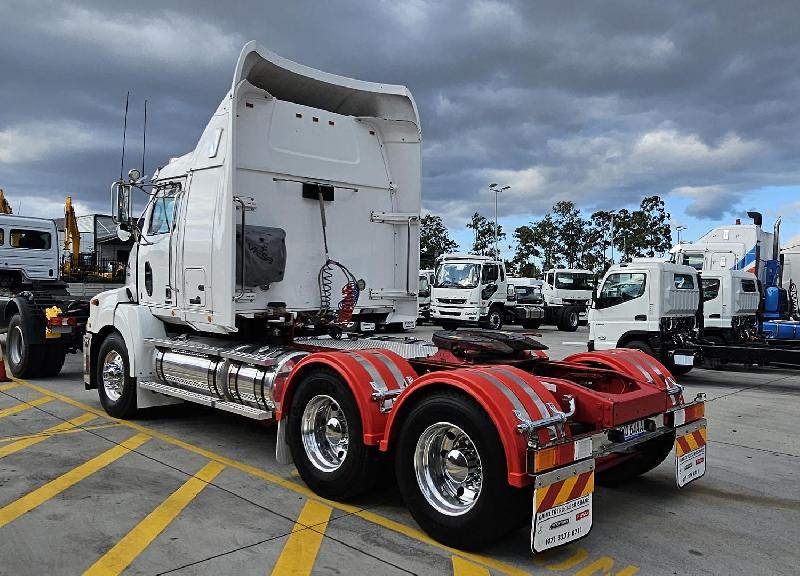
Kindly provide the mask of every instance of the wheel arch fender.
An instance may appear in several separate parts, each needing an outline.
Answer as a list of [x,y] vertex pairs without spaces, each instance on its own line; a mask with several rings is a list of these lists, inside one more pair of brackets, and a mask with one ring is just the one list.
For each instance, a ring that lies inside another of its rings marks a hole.
[[97,333],[108,333],[110,327],[121,334],[128,352],[129,376],[139,378],[153,376],[153,365],[152,358],[154,346],[148,343],[144,338],[166,338],[166,331],[163,323],[154,316],[147,307],[125,303],[120,303],[114,308],[113,322],[100,328]]
[[606,367],[624,374],[647,386],[653,386],[663,391],[676,387],[676,381],[668,369],[656,359],[643,352],[633,349],[618,348],[609,350],[576,353],[562,360],[568,363]]
[[[277,386],[274,395],[276,402],[276,419],[280,421],[287,416],[293,399],[304,378],[316,368],[326,367],[338,373],[353,395],[361,418],[363,437],[365,445],[377,445],[383,437],[392,397],[414,380],[416,373],[405,359],[391,351],[380,349],[364,349],[348,351],[332,351],[314,352],[300,360],[282,386]],[[389,393],[383,400],[372,395],[385,391]]]
[[[386,423],[386,429],[380,444],[380,451],[389,451],[397,440],[399,431],[412,409],[424,398],[441,390],[456,390],[477,402],[491,420],[498,434],[505,455],[509,485],[518,487],[527,486],[531,480],[527,473],[527,434],[520,432],[517,427],[524,421],[517,415],[521,405],[525,414],[534,419],[546,416],[540,410],[534,396],[543,404],[547,403],[558,406],[554,396],[537,377],[512,367],[504,366],[487,368],[461,369],[430,373],[421,377],[399,396]],[[547,428],[536,431],[541,443],[551,439]],[[568,431],[561,430],[560,434],[569,434]]]
[[633,330],[624,333],[618,338],[616,346],[618,348],[622,348],[629,343],[638,340],[640,340],[646,343],[652,347],[650,335],[647,331]]

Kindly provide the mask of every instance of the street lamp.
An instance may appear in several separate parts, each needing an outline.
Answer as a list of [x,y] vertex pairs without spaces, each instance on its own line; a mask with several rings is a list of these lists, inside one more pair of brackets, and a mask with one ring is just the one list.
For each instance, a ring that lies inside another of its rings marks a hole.
[[498,183],[491,183],[489,186],[489,190],[495,192],[495,226],[494,230],[495,242],[495,254],[497,259],[500,260],[500,255],[498,247],[498,197],[499,193],[507,190],[512,187],[509,185],[500,188]]
[[611,218],[611,262],[613,265],[615,254],[614,256],[615,234],[615,221],[616,211],[614,210],[609,211]]
[[677,232],[678,237],[678,241],[677,244],[680,245],[681,243],[681,231],[687,229],[687,226],[683,225],[678,225],[674,227]]

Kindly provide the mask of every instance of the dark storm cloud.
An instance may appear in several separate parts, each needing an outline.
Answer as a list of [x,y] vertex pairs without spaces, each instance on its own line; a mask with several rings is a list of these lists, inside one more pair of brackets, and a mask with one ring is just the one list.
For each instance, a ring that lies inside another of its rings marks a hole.
[[797,30],[800,5],[793,2],[673,2],[656,5],[637,2],[409,2],[193,2],[83,3],[1,2],[7,25],[0,39],[0,180],[14,204],[30,202],[29,211],[57,213],[64,193],[79,197],[82,209],[105,210],[109,182],[118,176],[122,113],[125,91],[132,90],[130,167],[137,163],[142,99],[149,98],[148,157],[151,166],[190,150],[229,85],[237,53],[246,40],[255,39],[283,56],[331,72],[369,80],[407,84],[416,97],[423,119],[425,208],[449,215],[449,224],[460,224],[472,210],[489,211],[494,198],[484,189],[491,180],[513,185],[500,208],[505,215],[541,213],[557,199],[572,199],[586,209],[636,202],[645,194],[672,195],[692,201],[686,213],[711,219],[731,210],[743,192],[766,185],[797,184],[800,180],[796,158],[800,135],[796,104],[800,99],[800,34]]

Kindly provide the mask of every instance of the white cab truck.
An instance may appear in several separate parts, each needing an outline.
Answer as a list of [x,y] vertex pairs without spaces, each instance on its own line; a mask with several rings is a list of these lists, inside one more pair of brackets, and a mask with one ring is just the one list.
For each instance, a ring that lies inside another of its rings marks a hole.
[[476,325],[495,330],[501,329],[508,313],[516,300],[516,294],[512,285],[507,281],[504,263],[490,257],[471,254],[449,254],[438,257],[431,300],[431,316],[433,321],[448,330],[467,325]]
[[740,270],[708,270],[702,272],[701,278],[703,305],[703,334],[706,340],[717,343],[728,343],[750,341],[758,332],[758,323],[757,316],[761,299],[755,274]]
[[87,299],[74,299],[68,291],[68,285],[60,280],[59,271],[60,258],[56,223],[52,220],[0,213],[0,325],[7,333],[6,346],[10,371],[16,377],[54,376],[60,372],[67,353],[79,350],[82,344],[83,328],[89,315]]
[[431,320],[431,302],[432,288],[434,281],[434,271],[430,269],[421,269],[419,272],[418,297],[418,325]]
[[[530,526],[532,551],[539,552],[575,541],[591,531],[595,472],[621,482],[655,468],[692,434],[694,449],[675,458],[676,482],[682,487],[705,473],[704,408],[703,398],[687,399],[664,367],[636,351],[583,353],[552,363],[541,344],[527,336],[493,331],[436,332],[432,344],[408,339],[344,337],[341,333],[301,335],[301,328],[342,326],[358,314],[376,314],[393,321],[417,319],[418,223],[420,196],[420,128],[416,107],[409,91],[401,86],[369,83],[324,73],[282,58],[251,42],[241,52],[230,88],[193,151],[161,169],[147,186],[135,172],[114,184],[114,204],[121,235],[134,234],[126,286],[94,297],[84,342],[84,377],[87,389],[97,388],[102,407],[112,416],[129,419],[147,407],[188,400],[256,420],[277,422],[276,460],[294,464],[304,482],[321,497],[347,501],[367,491],[380,476],[381,461],[392,457],[398,488],[415,521],[434,538],[447,545],[468,549],[490,545],[526,523]],[[471,261],[443,260],[434,290],[453,290],[446,298],[485,301],[488,313],[492,294],[474,291],[482,286],[503,290],[504,274],[499,263],[472,257]],[[131,194],[144,187],[150,199],[140,221],[131,214]],[[637,367],[648,366],[647,379]]]
[[601,281],[589,313],[589,350],[608,350],[616,348],[629,348],[642,351],[661,361],[675,374],[687,374],[694,366],[694,354],[691,342],[699,326],[697,315],[700,304],[700,284],[697,272],[693,267],[652,259],[635,259],[629,264],[611,266]]
[[546,315],[545,323],[557,326],[561,331],[575,331],[580,324],[586,324],[588,317],[588,308],[591,301],[594,284],[594,275],[591,271],[582,269],[558,269],[546,270],[542,286],[542,290]]

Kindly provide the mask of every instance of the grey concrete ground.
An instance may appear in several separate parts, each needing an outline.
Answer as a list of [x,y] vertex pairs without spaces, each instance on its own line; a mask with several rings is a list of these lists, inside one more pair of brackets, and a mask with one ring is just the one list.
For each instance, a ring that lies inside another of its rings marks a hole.
[[[708,472],[704,478],[681,490],[676,489],[671,459],[635,483],[618,488],[600,488],[595,492],[594,527],[588,537],[565,548],[535,557],[529,553],[528,533],[522,529],[500,545],[472,556],[449,550],[431,541],[414,525],[390,480],[377,487],[368,497],[349,505],[317,502],[291,468],[274,462],[274,428],[198,406],[184,405],[152,409],[133,422],[121,424],[103,416],[96,393],[83,390],[78,356],[73,356],[59,378],[0,384],[0,574],[80,574],[92,567],[96,574],[255,574],[284,573],[347,574],[582,574],[799,574],[800,500],[800,442],[793,428],[800,423],[800,372],[768,368],[714,371],[696,370],[681,379],[691,396],[700,391],[708,393]],[[543,327],[542,337],[555,359],[585,349],[586,328],[570,335]],[[79,428],[41,432],[79,417]],[[133,438],[142,444],[128,452],[114,447]],[[433,329],[422,326],[416,334],[428,338]]]

